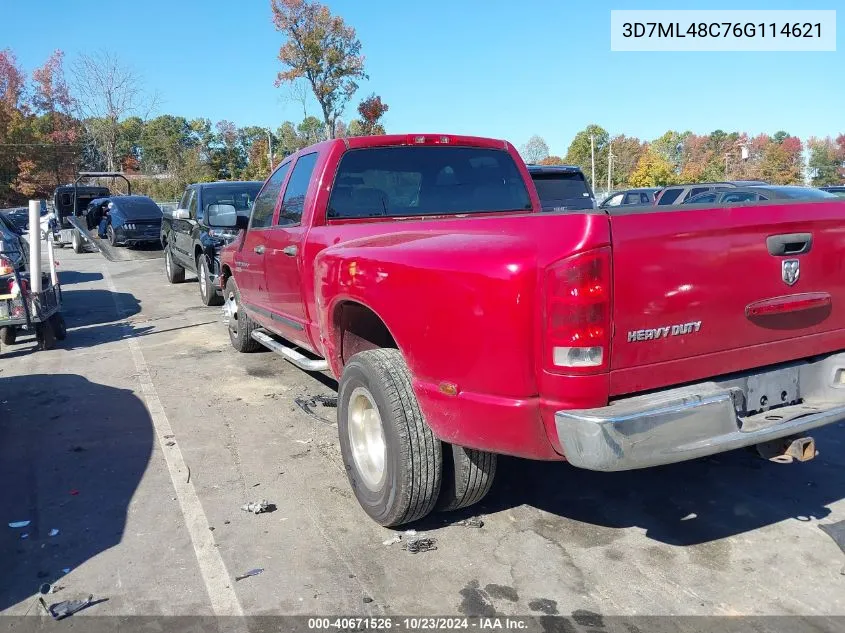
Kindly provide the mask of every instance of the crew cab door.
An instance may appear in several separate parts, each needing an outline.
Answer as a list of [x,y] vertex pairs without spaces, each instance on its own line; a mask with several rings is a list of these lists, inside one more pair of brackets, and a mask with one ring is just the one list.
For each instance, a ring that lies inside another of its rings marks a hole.
[[[185,191],[179,205],[178,210],[188,211],[189,219],[171,219],[172,233],[170,237],[173,255],[179,264],[183,266],[190,263],[187,241],[192,229],[191,210],[193,208],[193,217],[196,217],[197,192],[194,188],[190,188]],[[192,264],[189,269],[194,269]]]
[[254,202],[249,225],[240,247],[234,256],[235,271],[234,275],[240,291],[242,303],[259,322],[266,324],[269,320],[268,296],[264,272],[267,241],[284,182],[289,171],[290,162],[281,164],[265,183]]
[[313,190],[310,184],[319,153],[313,152],[298,157],[285,187],[275,226],[267,231],[264,269],[266,286],[274,329],[284,336],[294,339],[300,339],[306,320],[301,288],[301,258],[303,250],[302,244],[307,233],[307,227],[303,223],[303,212],[309,190]]

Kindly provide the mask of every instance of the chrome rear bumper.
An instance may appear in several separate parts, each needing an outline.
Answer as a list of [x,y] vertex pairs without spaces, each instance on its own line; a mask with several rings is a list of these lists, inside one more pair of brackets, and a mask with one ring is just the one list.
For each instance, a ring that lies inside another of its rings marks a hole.
[[[839,383],[845,375],[845,355],[837,354],[813,363],[803,363],[717,382],[710,382],[622,399],[602,408],[558,411],[555,416],[557,432],[567,460],[575,466],[591,470],[616,471],[635,469],[683,461],[807,432],[821,426],[845,420],[845,383]],[[777,390],[787,371],[799,376],[799,403],[746,415],[744,411],[749,381],[759,390],[759,383],[772,376],[779,375],[771,381]]]

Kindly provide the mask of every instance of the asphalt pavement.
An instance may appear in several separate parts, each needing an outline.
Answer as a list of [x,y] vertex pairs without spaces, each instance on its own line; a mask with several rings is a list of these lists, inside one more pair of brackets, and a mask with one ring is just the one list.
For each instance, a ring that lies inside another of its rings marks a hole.
[[[413,554],[390,542],[401,532],[374,525],[355,503],[339,458],[334,409],[318,404],[303,409],[296,401],[335,393],[336,383],[326,375],[304,373],[271,353],[239,354],[231,349],[219,309],[201,306],[196,280],[168,285],[160,251],[121,249],[114,262],[94,252],[79,255],[57,250],[69,337],[51,351],[37,351],[30,336],[0,352],[0,614],[36,613],[35,595],[43,582],[62,587],[50,600],[92,596],[101,601],[77,615],[266,615],[274,614],[371,615],[508,615],[593,613],[607,615],[845,615],[845,553],[822,526],[836,526],[845,516],[845,424],[832,425],[815,434],[820,455],[808,464],[776,465],[740,451],[688,463],[628,473],[591,473],[562,464],[502,458],[493,491],[482,504],[462,512],[432,515],[411,528],[436,540],[436,549]],[[243,503],[268,500],[273,511],[255,515],[241,510]],[[462,519],[481,518],[483,527],[469,527]],[[235,578],[257,569],[264,571],[240,580]]]

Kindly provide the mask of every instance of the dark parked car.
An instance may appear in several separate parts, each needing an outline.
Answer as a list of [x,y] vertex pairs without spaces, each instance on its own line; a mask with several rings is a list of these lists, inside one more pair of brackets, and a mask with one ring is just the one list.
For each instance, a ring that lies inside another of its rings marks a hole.
[[[28,207],[16,207],[4,211],[3,213],[7,218],[11,220],[13,224],[23,232],[27,232],[29,228],[29,211]],[[42,200],[40,215],[42,219],[48,212],[46,201]]]
[[596,208],[595,198],[590,186],[579,167],[575,166],[562,165],[552,166],[528,164],[527,168],[537,191],[543,211],[581,210]]
[[717,191],[739,187],[743,187],[755,185],[765,185],[769,184],[762,181],[754,181],[747,180],[743,181],[733,181],[702,183],[684,184],[668,186],[656,195],[654,204],[660,206],[679,204],[684,203],[687,199],[709,191]]
[[743,187],[727,190],[722,190],[705,192],[686,199],[683,204],[724,204],[773,200],[804,200],[837,198],[834,194],[810,187],[790,186],[762,185],[764,186]]
[[0,276],[12,274],[14,268],[23,273],[28,269],[29,255],[29,244],[22,236],[23,232],[6,214],[0,214],[0,260]]
[[143,244],[155,244],[159,242],[162,222],[162,210],[150,197],[137,195],[129,196],[113,196],[108,199],[108,224],[106,228],[106,235],[110,244],[114,246],[122,245],[133,246]]
[[606,198],[598,207],[602,208],[622,206],[645,205],[650,205],[654,203],[655,196],[661,191],[661,187],[654,187],[652,188],[636,188],[618,192]]
[[193,184],[187,187],[176,210],[164,213],[160,238],[165,250],[165,265],[167,277],[171,284],[184,281],[186,270],[197,274],[201,299],[205,305],[222,305],[222,293],[216,282],[219,275],[219,250],[237,237],[238,231],[218,228],[210,228],[206,222],[209,208],[218,213],[249,217],[254,199],[263,185],[263,181],[229,181]]

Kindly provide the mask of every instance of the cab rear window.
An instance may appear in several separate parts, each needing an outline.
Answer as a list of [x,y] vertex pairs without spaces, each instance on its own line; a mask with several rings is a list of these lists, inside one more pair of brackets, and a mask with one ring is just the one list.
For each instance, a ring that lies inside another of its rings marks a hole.
[[465,147],[424,146],[403,146],[355,149],[346,152],[340,162],[332,189],[327,212],[327,218],[367,218],[385,216],[420,216],[525,210],[533,208],[522,175],[508,152],[500,150]]

